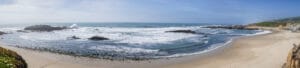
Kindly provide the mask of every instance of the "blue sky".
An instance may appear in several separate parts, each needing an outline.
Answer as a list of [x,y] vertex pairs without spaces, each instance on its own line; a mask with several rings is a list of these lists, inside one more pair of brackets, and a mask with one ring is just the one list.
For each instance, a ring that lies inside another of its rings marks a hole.
[[280,18],[289,17],[300,16],[300,4],[300,0],[0,0],[0,22],[9,23],[27,23],[62,22],[152,22],[175,23],[239,23],[243,24],[246,23],[250,23]]

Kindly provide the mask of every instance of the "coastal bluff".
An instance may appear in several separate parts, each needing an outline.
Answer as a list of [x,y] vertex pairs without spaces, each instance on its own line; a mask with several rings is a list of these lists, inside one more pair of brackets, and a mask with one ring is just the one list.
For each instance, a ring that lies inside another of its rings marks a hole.
[[298,45],[294,44],[294,46],[290,51],[288,55],[286,63],[284,64],[282,68],[300,68],[300,45]]

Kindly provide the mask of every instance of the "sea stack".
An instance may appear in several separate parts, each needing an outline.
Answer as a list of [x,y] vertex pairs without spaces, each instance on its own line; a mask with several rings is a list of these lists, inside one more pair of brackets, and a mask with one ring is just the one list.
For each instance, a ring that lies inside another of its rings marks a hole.
[[67,29],[67,27],[55,27],[48,25],[33,25],[35,26],[30,26],[23,29],[26,30],[32,31],[43,32],[49,32],[57,30],[60,30]]

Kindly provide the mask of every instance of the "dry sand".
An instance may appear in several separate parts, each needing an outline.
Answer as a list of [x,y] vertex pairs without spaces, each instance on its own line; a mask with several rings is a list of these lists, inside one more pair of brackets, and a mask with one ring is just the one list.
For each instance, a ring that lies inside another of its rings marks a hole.
[[80,57],[75,57],[66,55],[56,54],[53,53],[36,51],[25,49],[1,45],[0,46],[13,50],[20,54],[25,59],[29,66],[29,68],[281,68],[287,56],[289,49],[291,49],[293,43],[300,43],[300,33],[293,33],[286,31],[275,31],[274,33],[263,35],[249,37],[245,37],[236,39],[230,44],[226,46],[211,52],[199,55],[183,57],[174,59],[167,59],[147,61],[112,61],[97,59],[88,58]]
[[167,68],[279,68],[283,65],[286,60],[288,53],[288,52],[292,47],[294,42],[295,43],[300,43],[300,33],[293,33],[286,31],[281,31],[277,32],[277,31],[271,34],[263,35],[262,35],[251,37],[245,37],[234,40],[235,41],[230,44],[230,46],[225,48],[218,52],[211,55],[205,56],[197,60],[196,61],[194,57],[194,60],[186,61],[168,66],[164,67]]

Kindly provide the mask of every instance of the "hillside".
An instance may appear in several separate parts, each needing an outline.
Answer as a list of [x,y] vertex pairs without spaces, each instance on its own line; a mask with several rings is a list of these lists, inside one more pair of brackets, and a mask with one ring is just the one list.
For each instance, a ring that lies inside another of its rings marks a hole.
[[299,23],[300,25],[300,16],[298,17],[293,17],[287,18],[279,19],[268,21],[261,22],[252,24],[249,25],[261,26],[268,27],[277,27],[281,25],[281,26],[285,26],[289,23],[292,24]]
[[15,52],[12,51],[4,48],[0,47],[0,68],[27,68],[27,65],[24,59]]

